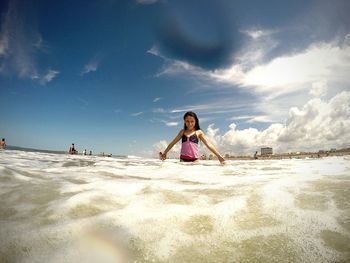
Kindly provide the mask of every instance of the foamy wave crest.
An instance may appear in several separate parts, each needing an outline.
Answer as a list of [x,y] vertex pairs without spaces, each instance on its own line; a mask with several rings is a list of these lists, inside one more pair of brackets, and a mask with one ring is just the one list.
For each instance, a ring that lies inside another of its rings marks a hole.
[[224,166],[220,166],[217,161],[203,161],[198,164],[183,164],[175,160],[162,161],[132,157],[114,158],[3,150],[0,154],[0,253],[2,262],[201,262],[345,262],[350,260],[350,157],[331,157],[322,159],[230,161]]

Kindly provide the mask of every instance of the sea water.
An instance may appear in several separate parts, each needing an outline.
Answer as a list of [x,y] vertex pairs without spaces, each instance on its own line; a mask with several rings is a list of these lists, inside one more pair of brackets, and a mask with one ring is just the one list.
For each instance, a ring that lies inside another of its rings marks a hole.
[[0,150],[0,262],[134,262],[350,262],[350,156],[332,157],[321,159],[303,159],[228,161],[223,167],[216,161],[202,161],[198,164],[187,164],[172,160],[160,161],[155,159],[78,156],[9,150]]

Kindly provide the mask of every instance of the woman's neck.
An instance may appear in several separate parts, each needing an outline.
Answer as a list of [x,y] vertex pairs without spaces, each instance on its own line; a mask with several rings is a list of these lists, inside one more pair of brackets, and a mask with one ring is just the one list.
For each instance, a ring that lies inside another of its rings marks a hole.
[[195,132],[195,131],[194,127],[193,129],[187,129],[186,131],[187,133],[191,133]]

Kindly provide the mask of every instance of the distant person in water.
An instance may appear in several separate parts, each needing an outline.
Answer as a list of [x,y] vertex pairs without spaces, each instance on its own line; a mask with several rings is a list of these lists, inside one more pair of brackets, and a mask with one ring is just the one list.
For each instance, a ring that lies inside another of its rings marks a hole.
[[180,157],[180,161],[187,162],[192,162],[197,161],[199,157],[198,151],[199,138],[203,142],[212,153],[216,155],[221,164],[224,164],[225,160],[216,149],[208,140],[200,128],[198,119],[197,115],[193,112],[187,112],[184,116],[184,127],[167,147],[164,152],[160,152],[159,156],[161,160],[165,160],[167,158],[167,154],[178,141],[182,138],[182,144]]
[[71,146],[69,149],[69,154],[76,154],[77,152],[75,148],[75,146],[73,142]]
[[90,149],[89,155],[91,156],[92,155],[92,151]]
[[257,154],[258,154],[257,150],[254,155],[254,159],[258,159]]
[[6,147],[6,143],[5,138],[1,138],[3,139],[0,141],[0,149],[5,149]]
[[83,151],[83,155],[86,155],[87,154],[87,150],[86,149]]

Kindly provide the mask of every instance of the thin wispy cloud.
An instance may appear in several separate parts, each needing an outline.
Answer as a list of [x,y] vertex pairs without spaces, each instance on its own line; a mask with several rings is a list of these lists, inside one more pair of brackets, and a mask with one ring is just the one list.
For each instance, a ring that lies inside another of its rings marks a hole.
[[167,111],[163,108],[156,108],[151,111],[154,113],[166,113]]
[[178,125],[180,124],[177,122],[165,122],[164,120],[165,125],[169,127],[179,126]]
[[277,121],[275,120],[273,120],[270,116],[264,115],[259,115],[258,116],[254,116],[254,117],[249,119],[249,120],[246,121],[249,123],[273,123]]
[[192,65],[184,61],[174,59],[170,59],[166,57],[166,56],[162,54],[157,46],[154,46],[149,50],[146,52],[148,53],[161,58],[162,60],[163,58],[164,63],[163,67],[155,74],[156,77],[160,77],[164,75],[175,75],[185,71],[189,74],[198,75],[196,74],[201,74],[201,70],[199,68]]
[[269,116],[265,115],[243,115],[241,116],[237,116],[229,118],[228,120],[233,121],[238,121],[243,120],[248,122],[246,123],[273,123],[277,121],[272,119]]
[[139,116],[144,113],[142,112],[139,112],[135,113],[129,114],[134,117]]
[[24,20],[23,15],[18,7],[19,3],[16,1],[10,1],[9,4],[8,9],[4,16],[3,22],[1,26],[0,44],[1,66],[1,73],[14,74],[24,78],[28,77],[34,79],[38,75],[35,62],[34,55],[35,48],[33,46],[35,32],[29,30]]
[[84,75],[88,73],[97,71],[100,61],[100,58],[99,57],[95,57],[89,61],[85,66],[84,64],[84,67],[81,72],[81,75]]
[[176,108],[172,110],[171,109],[171,113],[181,113],[191,111],[207,110],[211,110],[215,106],[207,104],[202,104],[198,105],[193,105],[185,106],[181,108]]
[[201,76],[205,76],[206,72],[207,71],[204,71],[200,68],[192,65],[186,62],[178,60],[166,60],[165,64],[161,70],[155,76],[159,77],[163,75],[175,75],[179,74],[183,72],[186,72],[186,74]]
[[168,120],[161,119],[157,118],[154,118],[150,119],[150,122],[153,123],[163,123],[165,126],[170,127],[174,127],[179,125],[179,122],[178,121]]
[[156,102],[162,99],[161,97],[158,97],[154,98],[153,102]]
[[252,29],[241,30],[240,32],[247,35],[248,36],[255,40],[260,38],[263,37],[271,35],[278,32],[277,30],[266,29],[260,28],[250,28]]
[[238,109],[240,110],[243,108],[249,107],[245,104],[235,104],[233,105],[231,101],[227,100],[220,100],[222,101],[218,102],[217,101],[205,104],[188,105],[178,108],[173,109],[169,112],[174,113],[182,113],[190,111],[194,111],[199,112],[197,111],[203,112],[214,113],[212,114],[221,113],[226,113],[233,112]]
[[44,85],[52,81],[60,72],[55,70],[51,70],[50,68],[46,74],[41,77],[40,82],[40,83]]
[[159,1],[160,0],[136,0],[137,3],[143,5],[150,5],[155,3]]
[[161,56],[159,50],[156,46],[151,46],[153,47],[146,52],[150,54],[151,54],[155,56]]
[[89,105],[89,102],[86,100],[82,98],[79,97],[77,98],[79,102],[83,104],[85,107]]
[[41,35],[30,22],[24,8],[19,6],[23,4],[21,1],[9,1],[8,10],[4,14],[4,18],[1,25],[0,40],[0,73],[6,75],[14,75],[20,78],[25,78],[37,81],[41,84],[44,85],[53,80],[59,72],[56,70],[42,70],[38,64],[38,60],[37,57],[39,52],[46,52],[48,48],[45,44]]

